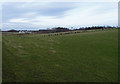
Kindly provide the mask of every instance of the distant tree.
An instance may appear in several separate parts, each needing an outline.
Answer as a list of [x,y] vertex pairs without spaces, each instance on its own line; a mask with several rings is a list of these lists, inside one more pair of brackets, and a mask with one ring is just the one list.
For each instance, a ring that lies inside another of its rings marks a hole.
[[58,27],[57,28],[53,28],[52,31],[55,32],[65,32],[70,30],[68,28]]
[[11,29],[13,30],[8,30],[8,32],[19,32],[17,30]]

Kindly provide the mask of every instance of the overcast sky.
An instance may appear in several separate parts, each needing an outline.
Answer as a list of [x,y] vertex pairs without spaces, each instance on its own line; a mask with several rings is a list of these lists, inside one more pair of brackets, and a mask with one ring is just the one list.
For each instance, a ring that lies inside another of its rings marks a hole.
[[79,26],[85,26],[102,25],[106,25],[117,26],[118,24],[118,3],[116,2],[6,2],[2,4],[2,16],[3,28],[4,30],[9,29],[39,29],[55,27],[59,26],[68,27],[72,27],[79,28]]

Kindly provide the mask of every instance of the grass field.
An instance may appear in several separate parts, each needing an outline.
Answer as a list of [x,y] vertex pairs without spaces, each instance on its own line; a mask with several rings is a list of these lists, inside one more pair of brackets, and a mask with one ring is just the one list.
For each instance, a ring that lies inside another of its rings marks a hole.
[[18,35],[4,36],[3,34],[2,43],[2,47],[3,53],[2,51],[3,57],[3,82],[117,82],[118,80],[118,31],[116,30],[108,30],[110,31],[90,32],[81,33],[65,35],[54,36],[50,36],[42,37],[40,34],[32,35],[16,36]]

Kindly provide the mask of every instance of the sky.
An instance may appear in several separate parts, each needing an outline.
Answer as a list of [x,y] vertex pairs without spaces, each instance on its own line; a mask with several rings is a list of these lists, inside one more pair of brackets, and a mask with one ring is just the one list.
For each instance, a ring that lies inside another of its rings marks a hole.
[[118,25],[118,3],[116,2],[37,2],[34,1],[30,2],[4,2],[2,5],[2,30],[17,29],[17,30],[24,29],[44,29],[61,26],[61,27],[65,27],[72,28],[70,27],[78,28],[82,26],[101,26],[105,25],[116,26]]

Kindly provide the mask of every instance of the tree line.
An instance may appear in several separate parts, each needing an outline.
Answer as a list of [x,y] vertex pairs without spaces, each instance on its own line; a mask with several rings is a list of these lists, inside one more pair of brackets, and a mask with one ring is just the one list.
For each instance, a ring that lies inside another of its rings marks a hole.
[[[46,29],[42,30],[41,29],[39,30],[34,31],[36,30],[23,30],[25,32],[30,32],[28,31],[35,33],[52,33],[65,32],[71,31],[84,30],[104,30],[108,29],[119,28],[119,27],[105,26],[94,26],[90,27],[81,27],[77,29],[71,29],[63,27],[58,27],[50,29],[47,29],[45,30]],[[2,31],[5,32],[20,32],[21,30],[18,30],[12,29],[7,31]]]

